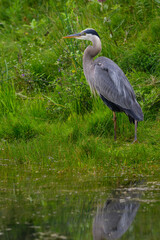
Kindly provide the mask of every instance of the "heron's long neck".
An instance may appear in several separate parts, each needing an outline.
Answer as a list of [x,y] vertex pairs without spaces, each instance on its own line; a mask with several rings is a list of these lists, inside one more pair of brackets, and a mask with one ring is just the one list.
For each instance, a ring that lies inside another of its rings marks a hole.
[[87,79],[88,82],[90,77],[89,78],[91,68],[93,63],[93,59],[101,50],[101,42],[99,38],[97,37],[93,37],[92,41],[93,45],[92,46],[90,45],[85,49],[83,57],[83,67],[84,73]]
[[98,37],[94,37],[92,40],[93,45],[91,46],[89,46],[85,49],[83,57],[83,68],[84,74],[89,84],[90,88],[93,93],[95,93],[94,80],[94,71],[93,58],[100,52],[102,47],[101,46],[101,42],[99,38]]

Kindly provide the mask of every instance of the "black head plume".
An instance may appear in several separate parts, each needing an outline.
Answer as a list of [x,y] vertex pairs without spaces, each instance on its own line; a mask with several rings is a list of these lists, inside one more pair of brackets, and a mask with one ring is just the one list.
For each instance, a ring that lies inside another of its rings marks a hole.
[[100,37],[97,32],[93,29],[85,29],[83,32],[87,33],[85,34],[90,34],[98,36],[100,39]]

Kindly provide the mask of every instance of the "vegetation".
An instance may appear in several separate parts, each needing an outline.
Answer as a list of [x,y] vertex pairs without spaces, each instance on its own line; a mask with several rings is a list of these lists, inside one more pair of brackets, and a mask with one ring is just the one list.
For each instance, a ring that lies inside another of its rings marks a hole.
[[[36,1],[2,0],[0,11],[0,70],[1,74],[0,79],[0,159],[11,159],[21,166],[32,166],[32,169],[51,166],[55,169],[55,174],[92,175],[130,176],[147,174],[151,175],[155,173],[159,163],[160,131],[160,54],[160,0],[139,0],[133,1],[111,0],[101,3],[96,0],[84,0],[46,1],[40,0]],[[139,103],[142,107],[145,118],[144,122],[139,123],[138,132],[139,144],[132,144],[134,132],[134,126],[130,124],[125,114],[118,114],[118,139],[114,143],[113,136],[113,130],[112,113],[102,102],[99,98],[94,98],[91,94],[83,73],[82,64],[82,54],[88,43],[79,41],[61,39],[66,35],[83,30],[88,27],[96,29],[101,37],[103,50],[101,54],[112,59],[123,69],[134,89]],[[2,177],[4,171],[0,169]]]

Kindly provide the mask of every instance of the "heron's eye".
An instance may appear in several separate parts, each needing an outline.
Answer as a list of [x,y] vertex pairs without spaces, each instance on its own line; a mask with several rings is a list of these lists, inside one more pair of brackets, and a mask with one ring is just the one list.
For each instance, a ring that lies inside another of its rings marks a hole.
[[83,33],[84,37],[86,34],[84,31]]

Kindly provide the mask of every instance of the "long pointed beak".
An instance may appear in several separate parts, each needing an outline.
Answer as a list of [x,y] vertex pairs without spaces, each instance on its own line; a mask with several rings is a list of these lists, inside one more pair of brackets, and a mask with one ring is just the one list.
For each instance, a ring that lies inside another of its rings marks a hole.
[[62,38],[76,38],[81,36],[81,33],[76,33],[78,34],[67,35],[69,36],[65,36]]

